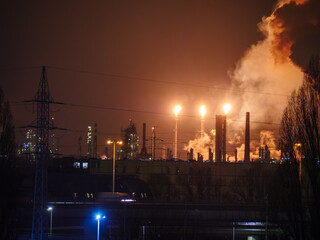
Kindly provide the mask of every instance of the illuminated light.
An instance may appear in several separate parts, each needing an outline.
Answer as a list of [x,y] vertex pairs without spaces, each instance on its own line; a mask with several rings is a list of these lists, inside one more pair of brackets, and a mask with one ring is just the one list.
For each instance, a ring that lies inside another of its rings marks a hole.
[[104,215],[102,216],[99,214],[96,215],[96,220],[105,219],[107,217]]
[[135,202],[137,200],[131,199],[121,199],[121,202]]
[[228,114],[231,109],[231,105],[229,104],[225,104],[223,107],[223,109],[226,115],[227,114]]
[[117,141],[117,144],[122,145],[123,143],[123,141]]
[[262,222],[238,222],[237,225],[248,226],[262,226],[265,224]]
[[108,139],[107,144],[112,144],[114,142],[110,140],[109,141]]
[[203,117],[204,117],[206,113],[206,109],[205,105],[202,105],[200,108],[200,113],[203,119]]
[[180,105],[176,105],[178,106],[175,106],[174,111],[175,115],[178,116],[178,115],[181,110],[181,106]]
[[54,209],[52,207],[48,207],[47,210],[48,211],[52,211]]

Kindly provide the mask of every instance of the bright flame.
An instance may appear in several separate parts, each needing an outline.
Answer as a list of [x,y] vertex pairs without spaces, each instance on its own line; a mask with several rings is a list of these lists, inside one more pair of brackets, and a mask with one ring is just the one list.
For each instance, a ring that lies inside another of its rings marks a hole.
[[223,109],[226,115],[227,114],[228,114],[231,109],[231,105],[229,104],[225,104],[223,107]]
[[174,112],[177,117],[179,112],[180,112],[181,108],[181,107],[182,106],[178,105],[176,107],[175,105]]
[[202,105],[200,108],[200,113],[202,117],[203,118],[206,113],[206,109],[205,105]]

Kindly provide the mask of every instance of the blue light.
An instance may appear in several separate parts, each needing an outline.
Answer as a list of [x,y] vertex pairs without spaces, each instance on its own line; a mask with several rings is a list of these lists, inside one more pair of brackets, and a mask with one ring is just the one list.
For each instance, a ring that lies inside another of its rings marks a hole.
[[121,202],[135,202],[135,200],[133,199],[121,199]]
[[103,216],[101,218],[101,215],[99,214],[96,215],[97,225],[97,240],[99,240],[100,230],[100,219],[104,219],[107,217]]

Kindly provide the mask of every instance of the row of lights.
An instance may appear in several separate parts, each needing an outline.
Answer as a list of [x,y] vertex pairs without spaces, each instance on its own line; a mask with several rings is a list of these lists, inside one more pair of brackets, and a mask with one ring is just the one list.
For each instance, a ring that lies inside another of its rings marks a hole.
[[[178,115],[181,110],[182,109],[180,105],[176,105],[174,109],[174,113],[176,117],[175,133],[174,146],[174,159],[177,160],[178,158]],[[205,105],[202,105],[201,107],[200,105],[201,123],[201,138],[203,137],[204,133],[204,117],[206,113],[206,109]],[[231,105],[230,104],[226,104],[222,107],[226,115],[227,114],[228,114],[231,109]]]
[[[100,230],[100,220],[107,218],[105,217],[107,216],[103,216],[99,214],[96,215],[96,220],[98,221],[97,228],[97,240],[99,240]],[[52,219],[53,207],[49,206],[51,207],[46,208],[48,209],[46,210],[50,212],[50,231],[49,233],[51,237],[52,233]],[[127,200],[126,198],[125,200]]]
[[[178,115],[182,108],[180,105],[176,105],[174,109],[174,113],[176,117],[175,139],[174,142],[174,159],[178,159],[178,146],[177,148],[178,142]],[[116,144],[118,145],[122,145],[123,143],[123,141],[115,141],[109,140],[108,139],[107,144],[113,144],[113,178],[112,191],[114,194],[115,190],[115,148]],[[203,106],[200,106],[200,113],[202,118],[201,127],[201,135],[203,135],[203,120],[206,113],[206,109],[205,105],[201,105]],[[231,110],[231,106],[230,104],[226,104],[222,106],[225,113],[226,115]]]
[[[224,104],[222,108],[225,114],[228,114],[229,113],[231,109],[231,105],[229,104]],[[206,113],[206,107],[205,105],[201,105],[200,108],[200,114],[203,119]],[[176,116],[177,117],[182,108],[180,105],[177,105],[175,106],[173,111]]]

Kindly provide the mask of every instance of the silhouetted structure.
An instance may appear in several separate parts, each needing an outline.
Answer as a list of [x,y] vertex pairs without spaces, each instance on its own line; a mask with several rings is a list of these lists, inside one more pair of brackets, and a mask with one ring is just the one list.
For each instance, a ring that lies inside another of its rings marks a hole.
[[152,159],[155,160],[155,153],[156,143],[156,139],[155,126],[152,127],[152,131],[151,146],[151,151]]
[[194,152],[193,148],[190,148],[190,150],[187,154],[187,160],[189,161],[193,161],[194,155],[193,157]]
[[47,170],[50,152],[49,151],[49,139],[50,119],[49,104],[53,102],[49,92],[48,82],[47,79],[46,68],[43,66],[39,85],[37,95],[33,101],[37,103],[37,123],[36,127],[37,131],[36,152],[36,165],[35,176],[33,208],[33,213],[32,232],[31,239],[41,240],[45,237],[44,234],[44,229],[46,221],[47,197]]
[[235,162],[236,164],[238,160],[237,157],[237,149],[235,149]]
[[250,162],[250,113],[248,112],[246,112],[246,117],[245,134],[245,149],[244,158],[244,162]]
[[97,158],[97,123],[95,123],[94,126],[93,142],[93,156],[91,157],[96,158]]
[[197,160],[199,162],[203,162],[203,155],[200,153],[198,153]]
[[87,139],[87,147],[88,145],[87,157],[90,158],[92,157],[92,145],[91,147],[92,139],[92,127],[90,126],[88,126]]
[[226,115],[216,115],[216,133],[215,152],[215,162],[226,162]]
[[143,144],[141,150],[140,155],[142,159],[147,159],[148,157],[146,145],[146,123],[143,123]]
[[123,147],[124,153],[124,158],[129,159],[134,159],[137,157],[138,151],[138,141],[137,130],[135,125],[132,121],[132,119],[129,119],[129,125],[124,131],[124,143]]
[[207,159],[211,162],[213,162],[213,153],[211,148],[209,148],[209,159]]

